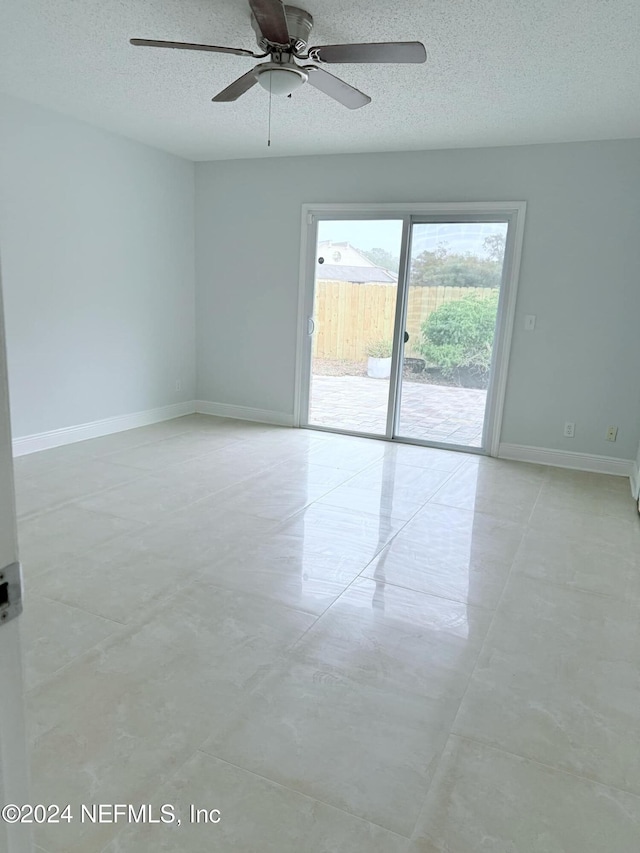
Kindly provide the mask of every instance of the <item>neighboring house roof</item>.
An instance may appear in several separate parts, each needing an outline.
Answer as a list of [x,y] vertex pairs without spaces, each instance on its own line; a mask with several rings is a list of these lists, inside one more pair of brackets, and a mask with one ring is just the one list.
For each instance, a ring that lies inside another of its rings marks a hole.
[[342,242],[328,241],[319,241],[317,248],[319,256],[324,256],[324,260],[328,263],[337,265],[354,266],[374,267],[377,265],[358,249],[346,241]]
[[359,283],[396,283],[398,278],[388,271],[376,266],[351,266],[325,263],[323,264],[316,264],[316,280],[341,281]]

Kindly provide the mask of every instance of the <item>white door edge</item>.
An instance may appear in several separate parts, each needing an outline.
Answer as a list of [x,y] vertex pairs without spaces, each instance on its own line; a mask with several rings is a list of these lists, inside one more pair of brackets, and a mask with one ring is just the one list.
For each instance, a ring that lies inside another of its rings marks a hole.
[[[23,668],[20,641],[20,616],[0,626],[0,809],[9,804],[20,806],[29,803],[29,793],[25,725]],[[11,441],[10,419],[2,294],[0,281],[0,570],[18,560],[18,553]],[[30,827],[25,824],[11,824],[0,818],[0,850],[10,853],[31,853],[33,845]]]

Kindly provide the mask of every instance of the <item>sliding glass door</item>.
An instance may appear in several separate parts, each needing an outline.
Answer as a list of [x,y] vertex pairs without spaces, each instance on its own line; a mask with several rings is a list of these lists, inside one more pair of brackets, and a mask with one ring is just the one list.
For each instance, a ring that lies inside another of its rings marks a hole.
[[487,453],[499,423],[515,299],[514,253],[517,228],[521,240],[524,205],[515,203],[502,213],[470,205],[475,211],[422,214],[399,210],[396,216],[311,215],[309,223],[308,287],[303,302],[306,352],[301,387],[301,425],[356,434]]
[[506,222],[435,222],[411,224],[411,249],[405,300],[405,329],[398,413],[394,434],[398,437],[482,449],[488,387],[490,381],[508,226]]
[[324,220],[318,221],[314,276],[314,298],[312,320],[312,346],[308,421],[310,425],[379,436],[386,436],[387,428],[393,341],[397,304],[398,272],[403,226],[402,219],[389,220]]

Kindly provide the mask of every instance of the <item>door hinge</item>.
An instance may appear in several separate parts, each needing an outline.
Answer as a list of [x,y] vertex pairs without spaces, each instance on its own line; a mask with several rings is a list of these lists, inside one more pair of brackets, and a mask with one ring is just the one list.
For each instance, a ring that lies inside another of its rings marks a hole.
[[20,563],[16,562],[0,570],[0,626],[19,616],[22,611],[22,573]]
[[310,225],[313,223],[313,215],[312,213],[308,213],[307,216],[307,224]]

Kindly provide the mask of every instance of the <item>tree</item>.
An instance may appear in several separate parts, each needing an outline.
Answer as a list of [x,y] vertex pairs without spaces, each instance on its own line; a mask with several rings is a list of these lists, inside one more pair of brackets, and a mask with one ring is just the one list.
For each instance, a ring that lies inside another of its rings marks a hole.
[[377,266],[383,269],[395,272],[397,273],[399,269],[399,258],[395,256],[390,252],[380,247],[376,247],[369,250],[360,250],[362,254],[366,256],[370,260]]
[[490,288],[497,288],[501,285],[502,267],[505,239],[502,234],[496,233],[485,238],[483,246],[485,257],[469,253],[451,253],[446,243],[440,243],[434,251],[424,251],[412,259],[410,284],[414,286],[441,286]]
[[471,255],[454,254],[440,255],[436,252],[424,251],[412,260],[410,285],[415,286],[451,286],[455,287],[498,288],[501,282],[501,271],[502,265],[490,260]]
[[483,244],[483,248],[486,253],[489,260],[497,263],[502,264],[506,245],[506,235],[500,233],[496,233],[485,237]]

